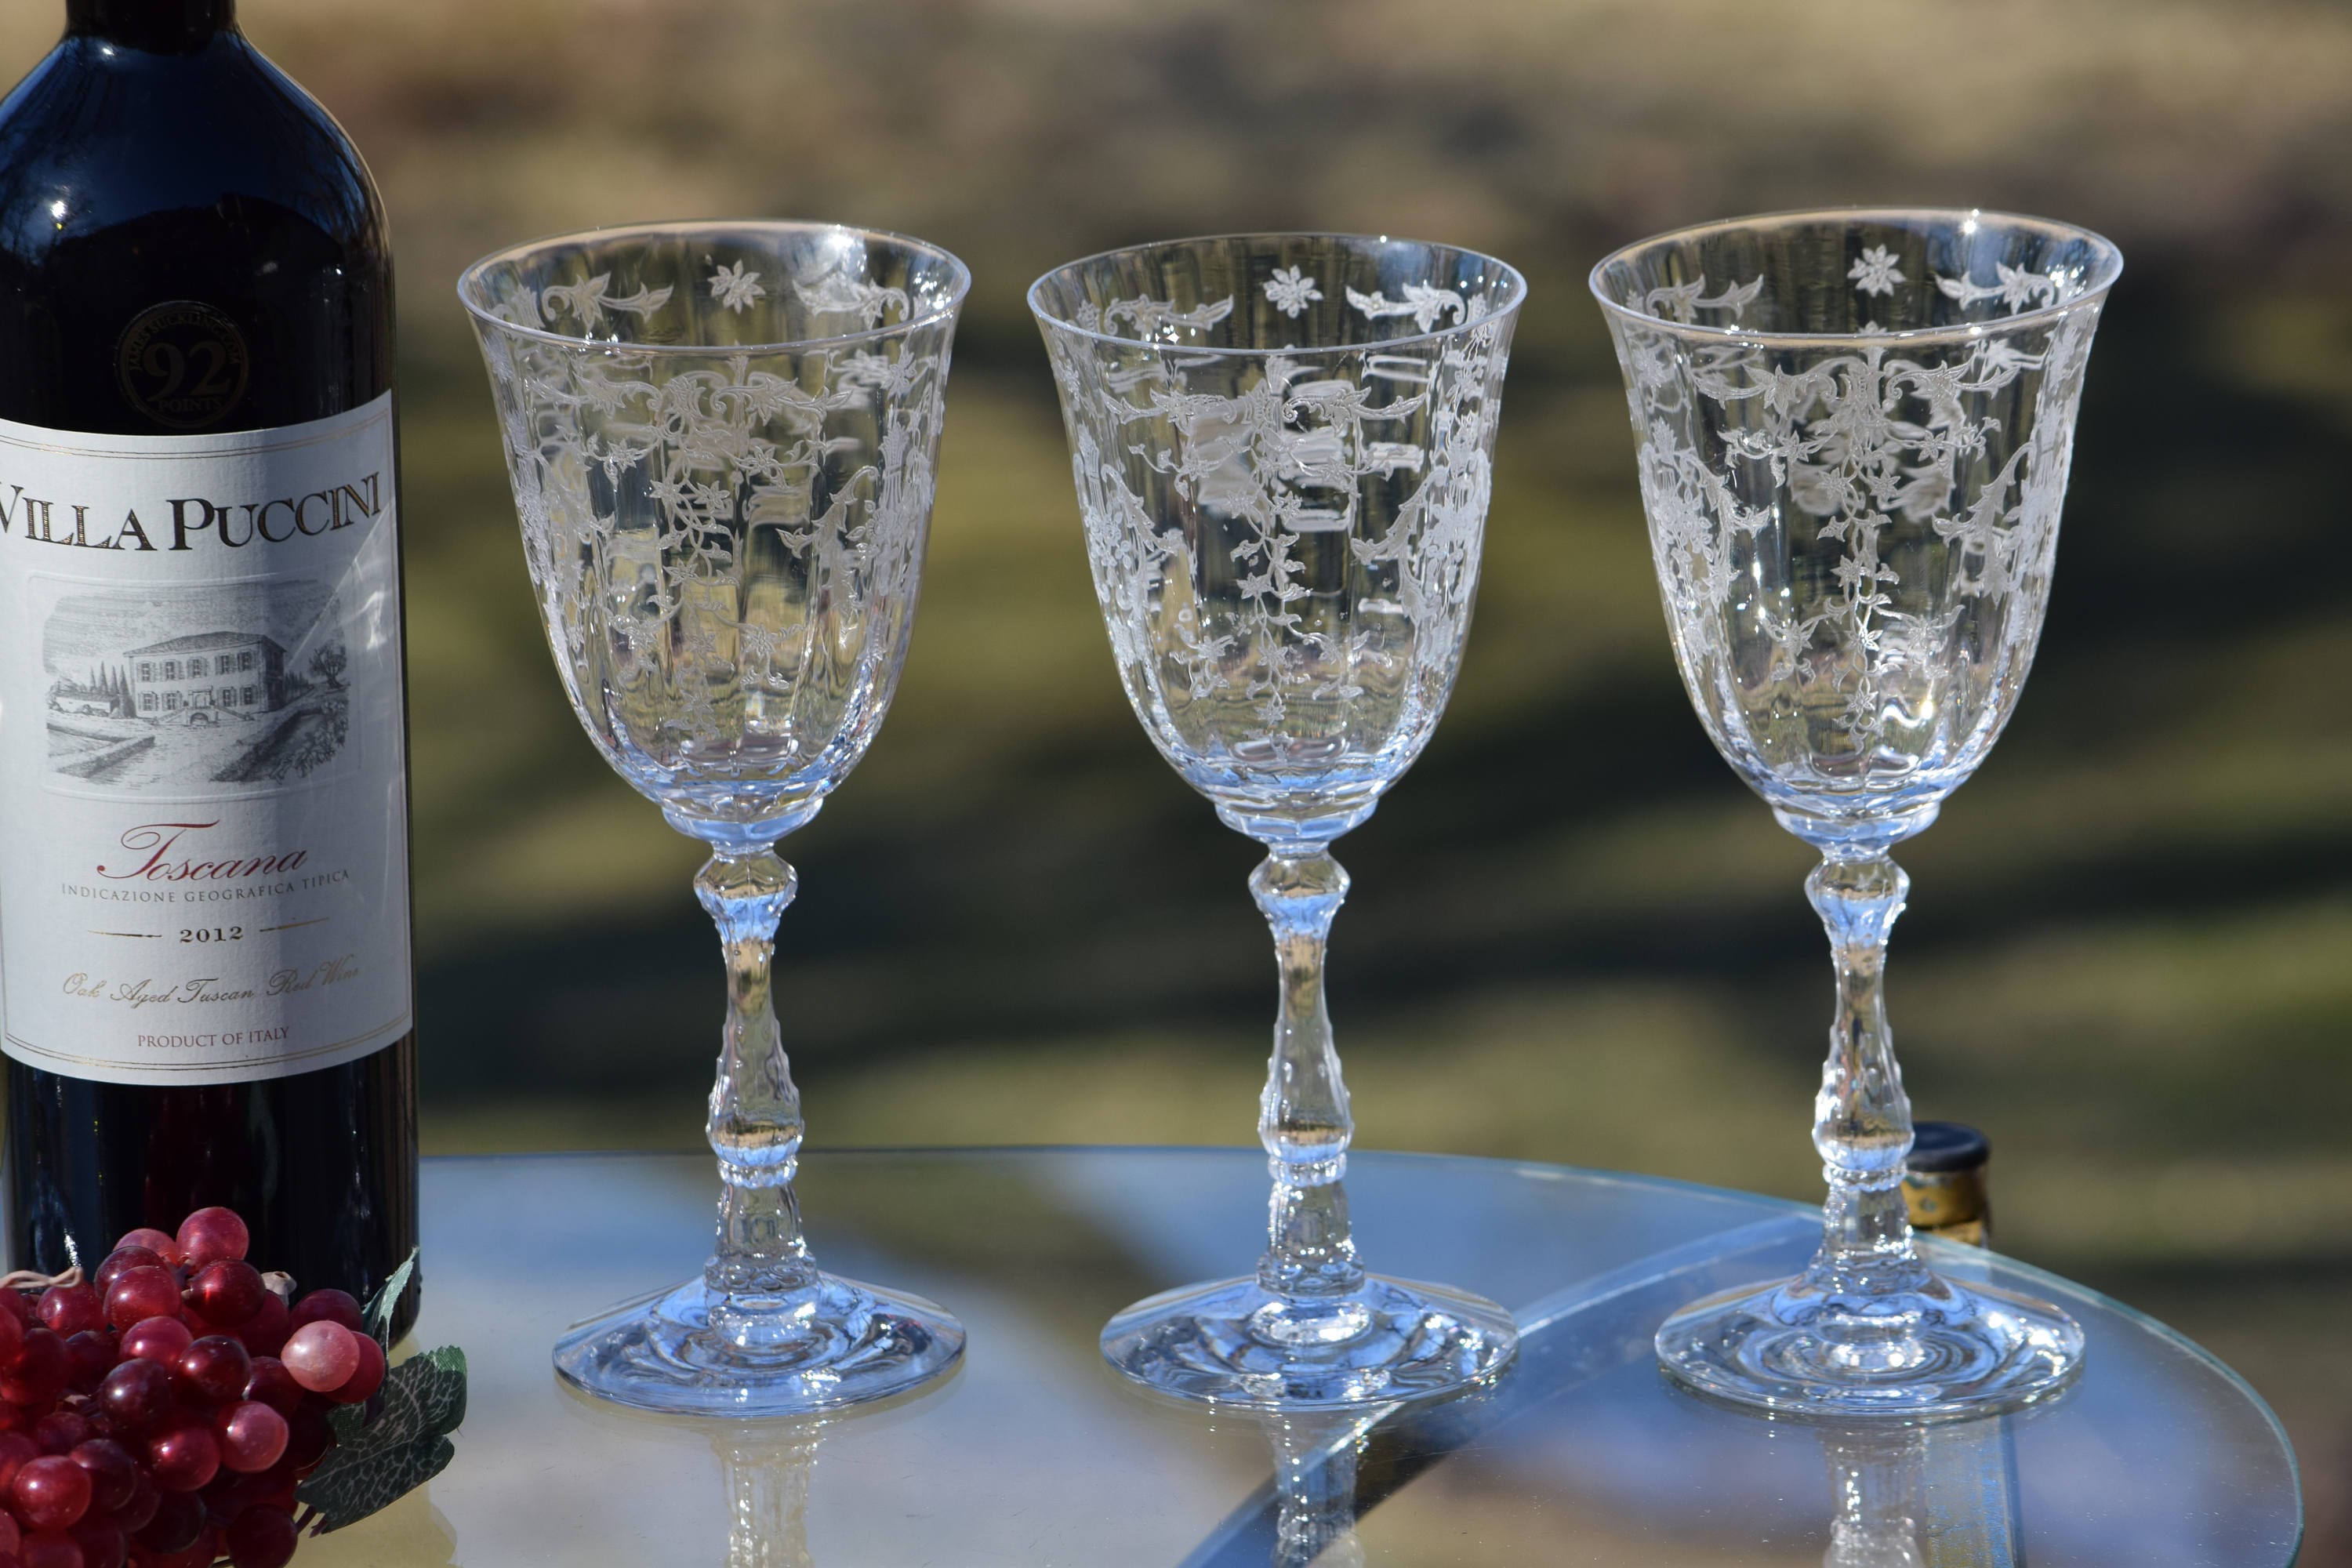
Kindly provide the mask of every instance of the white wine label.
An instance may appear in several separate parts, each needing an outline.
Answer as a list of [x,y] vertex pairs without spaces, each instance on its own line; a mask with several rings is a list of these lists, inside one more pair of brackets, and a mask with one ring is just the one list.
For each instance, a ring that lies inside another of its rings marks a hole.
[[63,1075],[122,1083],[193,1084],[249,1080],[316,1069],[365,1055],[409,1032],[412,1012],[398,571],[391,395],[310,425],[231,434],[145,437],[61,433],[0,420],[0,1009],[7,1056]]

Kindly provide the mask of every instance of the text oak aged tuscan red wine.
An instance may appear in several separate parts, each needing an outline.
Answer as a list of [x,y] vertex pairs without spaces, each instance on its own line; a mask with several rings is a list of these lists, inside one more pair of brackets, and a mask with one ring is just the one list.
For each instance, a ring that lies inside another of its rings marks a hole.
[[328,116],[236,31],[231,0],[68,0],[66,37],[0,106],[0,1014],[5,1032],[10,1263],[22,1268],[95,1267],[121,1232],[224,1204],[248,1219],[254,1257],[365,1299],[415,1245],[415,1071],[390,260],[378,196],[353,149]]

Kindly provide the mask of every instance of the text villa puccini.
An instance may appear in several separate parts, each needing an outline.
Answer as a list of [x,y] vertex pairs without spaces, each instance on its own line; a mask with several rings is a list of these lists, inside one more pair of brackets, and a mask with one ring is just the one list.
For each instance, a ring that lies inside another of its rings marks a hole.
[[300,496],[236,503],[218,503],[200,498],[167,498],[149,510],[168,542],[159,548],[134,507],[106,538],[92,537],[89,505],[69,503],[70,529],[60,532],[56,502],[26,495],[22,486],[5,486],[9,493],[0,500],[0,535],[68,547],[113,551],[190,551],[207,542],[236,550],[257,541],[271,544],[335,532],[380,515],[383,506],[380,474],[373,472],[357,481],[335,485]]

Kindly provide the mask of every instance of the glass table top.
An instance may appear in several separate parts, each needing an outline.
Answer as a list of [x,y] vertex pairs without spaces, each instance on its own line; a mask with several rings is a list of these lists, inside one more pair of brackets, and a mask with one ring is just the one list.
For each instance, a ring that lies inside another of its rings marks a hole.
[[2282,1568],[2294,1561],[2302,1520],[2294,1458],[2272,1414],[2232,1373],[2172,1331],[2094,1293],[2000,1258],[1935,1243],[1938,1268],[2060,1300],[2084,1325],[2090,1346],[2084,1379],[2053,1404],[1995,1420],[1912,1429],[1832,1429],[1717,1407],[1670,1386],[1653,1364],[1650,1337],[1667,1310],[1701,1293],[1793,1270],[1818,1239],[1811,1213],[1775,1200],[1634,1177],[1485,1160],[1356,1153],[1348,1178],[1359,1244],[1370,1267],[1473,1289],[1513,1308],[1525,1334],[1519,1359],[1489,1391],[1373,1417],[1292,1419],[1189,1408],[1137,1393],[1100,1361],[1096,1336],[1109,1313],[1150,1291],[1251,1268],[1262,1239],[1267,1176],[1255,1150],[1059,1149],[815,1153],[799,1184],[818,1258],[835,1271],[913,1290],[950,1307],[971,1331],[965,1362],[942,1383],[884,1407],[795,1426],[658,1419],[588,1402],[557,1383],[548,1350],[570,1322],[699,1269],[718,1189],[707,1156],[561,1156],[432,1160],[424,1168],[425,1303],[414,1344],[461,1344],[471,1362],[471,1404],[450,1468],[389,1510],[300,1549],[305,1568],[688,1564],[744,1568],[1239,1568],[1239,1564],[1592,1565],[1877,1568]]

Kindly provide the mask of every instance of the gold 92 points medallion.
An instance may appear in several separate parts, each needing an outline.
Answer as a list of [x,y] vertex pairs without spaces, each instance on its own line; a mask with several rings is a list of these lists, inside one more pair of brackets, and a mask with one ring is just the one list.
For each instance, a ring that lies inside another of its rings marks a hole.
[[132,321],[122,334],[118,353],[118,373],[126,397],[137,411],[162,425],[177,428],[195,428],[216,424],[238,404],[247,384],[248,357],[246,342],[235,322],[218,309],[195,300],[176,300],[152,306]]

